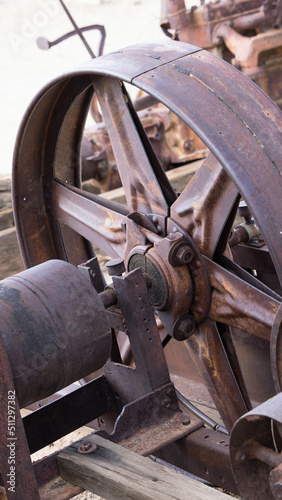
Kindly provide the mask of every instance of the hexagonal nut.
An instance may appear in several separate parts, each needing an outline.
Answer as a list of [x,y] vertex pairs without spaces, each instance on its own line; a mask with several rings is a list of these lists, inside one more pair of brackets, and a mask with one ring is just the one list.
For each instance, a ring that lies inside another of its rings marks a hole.
[[280,500],[282,499],[282,481],[280,480],[273,484],[275,485],[271,486],[272,492],[275,498],[275,499]]
[[170,252],[169,257],[169,261],[172,266],[175,267],[188,264],[193,260],[194,254],[193,248],[187,243],[182,241],[181,243],[176,243],[178,244],[174,245]]
[[83,454],[88,454],[96,450],[97,446],[96,444],[89,442],[83,442],[81,446],[77,449],[78,453]]
[[187,264],[191,262],[193,258],[193,250],[190,246],[186,245],[183,245],[178,249],[176,253],[176,257],[181,264]]
[[280,464],[270,472],[269,479],[271,490],[275,499],[280,500],[282,499],[282,464]]
[[187,314],[178,319],[175,323],[173,327],[173,336],[176,340],[181,341],[185,340],[192,336],[194,333],[196,329],[196,325],[195,318],[191,315]]

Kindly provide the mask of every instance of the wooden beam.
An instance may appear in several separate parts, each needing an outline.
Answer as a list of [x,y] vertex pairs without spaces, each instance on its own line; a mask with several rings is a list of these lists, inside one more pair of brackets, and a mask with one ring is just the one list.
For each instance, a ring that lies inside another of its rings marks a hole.
[[0,231],[9,227],[12,227],[14,224],[13,216],[13,212],[12,207],[10,207],[6,208],[0,209]]
[[15,227],[11,227],[0,231],[0,280],[22,271],[24,267],[18,245]]
[[[229,495],[217,490],[155,462],[149,458],[138,455],[97,435],[91,435],[83,440],[75,443],[62,451],[57,458],[61,476],[65,480],[103,497],[108,500],[226,500],[231,499]],[[86,441],[96,445],[96,449],[88,454],[82,454],[77,451],[82,442]]]

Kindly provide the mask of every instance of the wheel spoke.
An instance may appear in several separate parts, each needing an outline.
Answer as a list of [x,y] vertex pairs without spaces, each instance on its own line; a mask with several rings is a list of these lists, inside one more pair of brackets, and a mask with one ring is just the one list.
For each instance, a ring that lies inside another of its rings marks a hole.
[[203,254],[211,258],[214,253],[223,230],[235,202],[238,196],[238,192],[235,186],[225,171],[212,154],[209,155],[180,196],[171,207],[171,217],[193,236],[195,242]]
[[102,111],[103,119],[108,130],[120,176],[125,192],[128,207],[130,211],[139,211],[145,213],[154,213],[162,215],[167,215],[168,211],[168,205],[166,199],[154,170],[150,162],[139,132],[135,122],[136,116],[133,117],[127,104],[128,97],[123,88],[118,80],[107,77],[94,77],[93,82]]
[[123,257],[126,237],[122,229],[121,224],[127,214],[127,210],[121,204],[119,213],[117,210],[118,204],[110,203],[104,200],[100,197],[63,184],[57,180],[51,182],[51,207],[50,211],[52,216],[68,226],[97,246],[112,257]]
[[248,410],[233,373],[217,328],[215,322],[206,318],[199,325],[196,333],[189,338],[185,343],[193,357],[197,366],[205,381],[210,394],[229,432],[233,425],[238,418]]
[[209,317],[216,321],[239,329],[270,341],[271,331],[277,311],[280,305],[280,300],[273,297],[272,290],[269,294],[265,293],[268,287],[264,286],[264,291],[258,288],[232,273],[221,266],[205,258],[206,265],[209,273],[212,290],[211,306],[210,308]]

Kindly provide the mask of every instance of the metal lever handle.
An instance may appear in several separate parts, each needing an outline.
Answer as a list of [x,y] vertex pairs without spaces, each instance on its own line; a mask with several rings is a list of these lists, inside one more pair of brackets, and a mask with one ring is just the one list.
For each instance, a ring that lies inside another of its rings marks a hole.
[[101,25],[93,25],[80,28],[78,26],[65,5],[63,0],[59,0],[61,5],[66,13],[74,28],[74,30],[62,36],[51,42],[47,38],[43,37],[39,37],[36,41],[38,47],[43,50],[48,50],[53,46],[58,44],[67,39],[77,34],[81,39],[92,59],[96,57],[84,36],[83,37],[83,32],[95,29],[99,30],[101,34],[101,39],[100,41],[98,55],[102,55],[105,41],[106,35],[105,27]]
[[[46,37],[38,37],[36,41],[38,47],[42,50],[47,50],[56,45],[77,34],[78,33],[74,30],[60,37],[53,41],[49,41]],[[103,54],[104,44],[105,44],[106,32],[105,27],[101,25],[91,25],[79,29],[82,32],[93,30],[99,30],[101,34],[101,38],[99,46],[98,55],[99,56]],[[96,57],[91,50],[92,55],[90,54],[92,58]]]

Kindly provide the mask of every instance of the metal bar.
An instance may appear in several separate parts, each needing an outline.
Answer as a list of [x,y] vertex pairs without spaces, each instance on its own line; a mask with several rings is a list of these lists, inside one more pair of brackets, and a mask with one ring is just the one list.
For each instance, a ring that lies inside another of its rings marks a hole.
[[[208,270],[212,288],[213,288],[210,312],[209,317],[218,322],[249,332],[258,337],[268,340],[270,339],[271,331],[280,302],[246,281],[227,270],[223,267],[206,258],[204,259]],[[252,304],[256,304],[255,309]]]
[[0,335],[0,388],[1,392],[0,407],[0,462],[1,478],[6,489],[7,499],[20,500],[26,498],[27,491],[30,499],[39,500],[39,494],[32,464],[29,453],[28,446],[22,421],[18,402],[15,394],[15,390],[9,362]]
[[23,418],[23,422],[30,451],[31,454],[80,427],[108,412],[116,408],[112,393],[104,375],[79,388],[71,393],[31,413]]
[[154,105],[158,104],[159,101],[153,97],[149,95],[146,95],[136,99],[133,103],[133,104],[135,111],[141,111],[148,107],[154,106]]
[[69,11],[65,5],[63,1],[64,0],[59,0],[59,1],[67,15],[69,19],[74,27],[75,31],[81,39],[92,59],[96,58],[95,57],[95,55],[89,45],[82,33],[82,32],[75,22]]
[[227,429],[222,426],[206,415],[194,405],[187,399],[176,389],[176,394],[179,401],[179,402],[186,411],[191,413],[202,420],[203,420],[203,422],[214,430],[220,432],[224,434],[229,435]]
[[104,122],[107,127],[118,169],[125,192],[128,207],[130,211],[140,211],[144,213],[154,213],[167,216],[168,212],[168,205],[166,197],[160,185],[159,180],[151,163],[142,139],[142,134],[137,126],[138,115],[132,115],[133,110],[133,106],[127,106],[130,100],[124,87],[121,87],[117,79],[99,76],[92,79],[93,85],[97,95],[103,117]]
[[196,480],[205,484],[208,486],[214,486],[212,483],[184,470],[178,467],[174,466],[174,465],[159,458],[153,455],[148,455],[149,458],[153,461],[162,465],[163,465],[169,469],[173,470],[178,473],[186,476]]
[[156,323],[155,318],[150,299],[142,272],[140,267],[127,275],[126,278],[117,277],[113,277],[113,281],[122,313],[124,317],[126,324],[137,371],[139,372],[142,381],[148,392],[158,389],[168,383],[170,379]]
[[197,332],[184,343],[195,361],[196,364],[205,381],[207,388],[228,431],[231,431],[233,425],[237,419],[247,411],[247,407],[245,403],[232,370],[223,345],[217,328],[215,322],[205,319],[199,326]]
[[229,436],[225,436],[218,432],[208,429],[202,427],[183,438],[159,450],[156,455],[162,459],[176,466],[213,483],[213,484],[231,492],[238,494],[238,489],[235,482],[229,459]]
[[[45,37],[39,37],[36,41],[37,44],[40,49],[45,50],[50,48],[68,39],[77,34],[77,30],[73,30],[73,31],[67,33],[52,41],[47,40]],[[99,47],[99,56],[102,55],[106,34],[104,26],[95,24],[96,25],[85,26],[87,27],[80,28],[80,31],[83,32],[94,30],[96,30],[100,31],[101,35],[101,39]],[[96,57],[94,54],[94,58]]]
[[115,211],[115,203],[110,203],[114,207],[112,210],[104,206],[104,198],[83,193],[69,186],[68,187],[56,180],[52,181],[51,208],[50,212],[53,216],[90,241],[94,242],[99,248],[115,258],[123,256],[125,237],[121,224],[124,218],[124,214]]
[[212,154],[209,154],[195,175],[171,207],[171,216],[175,222],[180,224],[187,231],[193,234],[193,238],[202,253],[208,257],[212,258],[223,230],[229,218],[230,213],[238,196],[238,190],[229,177],[223,168]]

